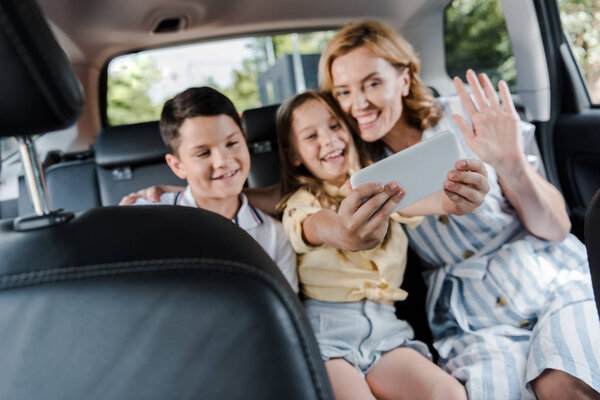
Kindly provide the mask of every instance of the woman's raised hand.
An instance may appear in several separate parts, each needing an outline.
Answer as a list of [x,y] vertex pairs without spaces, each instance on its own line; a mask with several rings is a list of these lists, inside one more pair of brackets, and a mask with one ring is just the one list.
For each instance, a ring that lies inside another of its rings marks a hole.
[[465,137],[467,144],[483,162],[488,163],[500,173],[510,173],[511,166],[520,165],[524,156],[519,124],[520,119],[515,107],[507,84],[503,81],[499,82],[498,87],[501,98],[501,103],[495,90],[487,74],[476,75],[474,71],[468,70],[466,76],[474,98],[469,95],[461,79],[457,77],[454,78],[454,84],[461,101],[471,120],[472,126],[461,115],[453,115],[452,117]]

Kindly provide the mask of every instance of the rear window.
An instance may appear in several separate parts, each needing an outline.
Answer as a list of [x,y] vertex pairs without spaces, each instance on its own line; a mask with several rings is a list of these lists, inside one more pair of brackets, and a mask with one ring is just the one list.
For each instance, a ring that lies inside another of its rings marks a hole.
[[498,0],[453,0],[446,9],[444,31],[446,62],[446,70],[450,77],[458,76],[464,79],[466,70],[470,68],[479,73],[485,72],[489,75],[495,86],[500,79],[506,80],[512,91],[516,91],[516,73],[515,62],[502,8]]
[[326,44],[334,36],[335,30],[314,32],[293,33],[271,36],[249,37],[146,51],[114,58],[108,65],[106,117],[110,125],[128,124],[159,119],[164,102],[185,89],[196,86],[209,86],[221,91],[233,101],[239,112],[264,105],[278,103],[299,92],[318,88],[317,73],[318,59]]

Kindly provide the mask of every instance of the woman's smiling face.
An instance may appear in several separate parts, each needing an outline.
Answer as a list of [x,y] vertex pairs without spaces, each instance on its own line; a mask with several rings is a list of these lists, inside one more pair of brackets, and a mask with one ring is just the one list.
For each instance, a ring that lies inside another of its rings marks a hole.
[[357,121],[361,138],[368,142],[373,142],[382,138],[391,131],[402,116],[403,106],[403,97],[408,95],[410,87],[410,80],[409,69],[405,67],[395,67],[383,58],[375,56],[372,51],[365,47],[359,47],[349,52],[336,58],[331,65],[331,71],[334,95],[343,110],[350,115]]

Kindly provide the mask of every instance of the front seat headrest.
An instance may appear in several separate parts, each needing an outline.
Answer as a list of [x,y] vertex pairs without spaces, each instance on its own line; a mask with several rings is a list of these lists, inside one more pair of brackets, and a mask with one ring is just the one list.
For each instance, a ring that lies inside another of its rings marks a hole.
[[2,72],[0,76],[0,87],[2,91],[0,98],[0,136],[20,136],[36,134],[66,128],[75,122],[83,106],[83,92],[66,56],[56,41],[38,4],[32,0],[22,0],[16,1],[0,0],[0,59],[2,63]]

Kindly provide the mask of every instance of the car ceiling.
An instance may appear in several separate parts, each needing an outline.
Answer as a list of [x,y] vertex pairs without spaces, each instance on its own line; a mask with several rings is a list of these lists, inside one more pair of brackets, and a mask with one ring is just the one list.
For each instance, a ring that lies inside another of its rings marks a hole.
[[[67,53],[73,64],[87,64],[99,68],[109,59],[115,55],[142,49],[164,46],[176,42],[203,40],[220,37],[237,36],[249,33],[280,31],[302,28],[318,28],[339,26],[351,20],[374,18],[381,20],[400,30],[430,13],[443,8],[450,0],[244,0],[39,0],[59,41]],[[152,30],[162,18],[184,18],[185,28],[175,33],[153,34]]]

